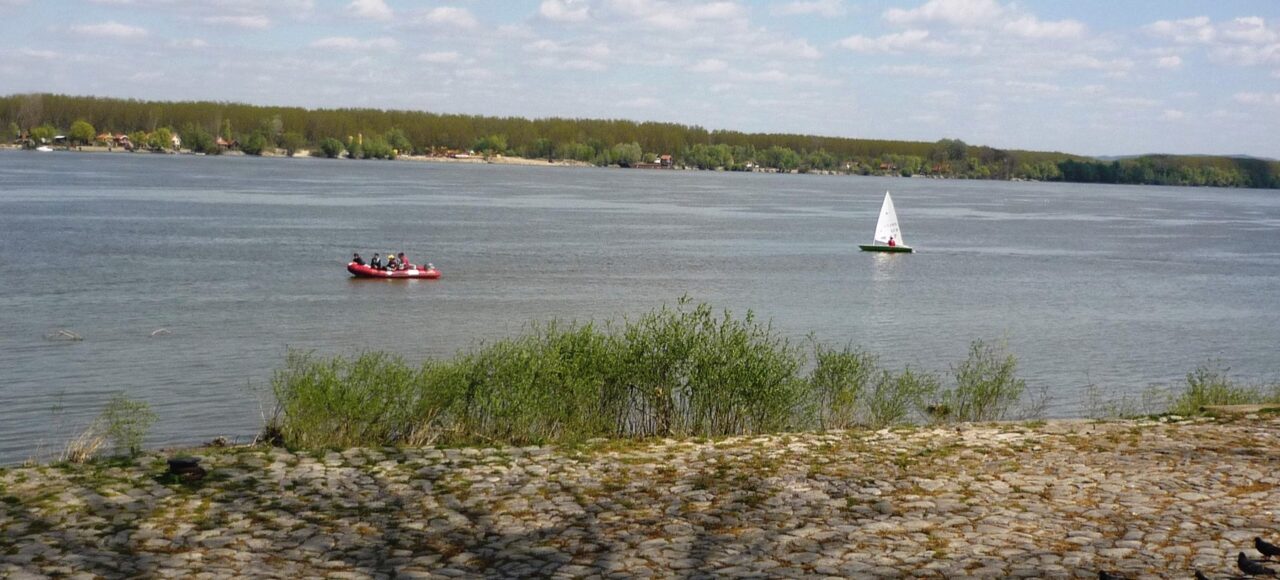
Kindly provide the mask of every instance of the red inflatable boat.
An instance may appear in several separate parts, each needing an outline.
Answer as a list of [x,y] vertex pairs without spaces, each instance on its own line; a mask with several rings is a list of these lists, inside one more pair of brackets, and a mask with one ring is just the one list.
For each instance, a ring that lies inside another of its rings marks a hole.
[[441,275],[440,271],[433,267],[420,269],[416,266],[403,270],[379,270],[352,262],[347,265],[348,271],[354,276],[360,278],[403,279],[438,279]]

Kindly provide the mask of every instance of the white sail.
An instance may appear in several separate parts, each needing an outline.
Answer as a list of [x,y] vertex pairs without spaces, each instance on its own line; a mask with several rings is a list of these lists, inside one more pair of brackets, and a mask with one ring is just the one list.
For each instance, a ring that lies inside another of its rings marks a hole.
[[905,245],[899,226],[898,221],[893,203],[888,191],[886,191],[877,224],[875,234],[874,241],[879,244],[887,244],[891,236],[894,240],[896,245]]

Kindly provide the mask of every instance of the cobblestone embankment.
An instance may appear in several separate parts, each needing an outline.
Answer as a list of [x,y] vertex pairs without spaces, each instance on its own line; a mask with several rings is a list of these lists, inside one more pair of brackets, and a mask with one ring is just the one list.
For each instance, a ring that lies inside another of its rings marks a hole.
[[1217,422],[1063,422],[743,437],[714,441],[607,442],[573,448],[433,449],[356,449],[341,453],[294,453],[281,449],[245,448],[190,450],[210,472],[201,482],[181,484],[164,475],[167,455],[152,453],[130,462],[12,468],[0,471],[0,577],[256,577],[403,578],[468,577],[932,577],[936,578],[1095,577],[1101,568],[1130,577],[1190,577],[1197,567],[1214,578],[1230,574],[1238,551],[1259,557],[1250,547],[1254,535],[1280,539],[1280,419]]

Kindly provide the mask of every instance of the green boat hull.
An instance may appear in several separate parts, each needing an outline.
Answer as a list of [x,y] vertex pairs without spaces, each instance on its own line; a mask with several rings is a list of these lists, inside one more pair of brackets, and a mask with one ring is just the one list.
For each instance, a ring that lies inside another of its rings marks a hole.
[[910,253],[914,250],[908,246],[891,246],[874,244],[872,245],[859,245],[860,249],[864,251],[900,253]]

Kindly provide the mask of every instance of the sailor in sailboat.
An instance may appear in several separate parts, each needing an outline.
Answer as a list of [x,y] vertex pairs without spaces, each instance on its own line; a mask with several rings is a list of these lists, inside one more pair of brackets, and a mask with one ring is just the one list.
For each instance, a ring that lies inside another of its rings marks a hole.
[[860,249],[865,251],[905,253],[909,253],[914,250],[904,242],[890,193],[886,191],[872,243],[859,245]]

